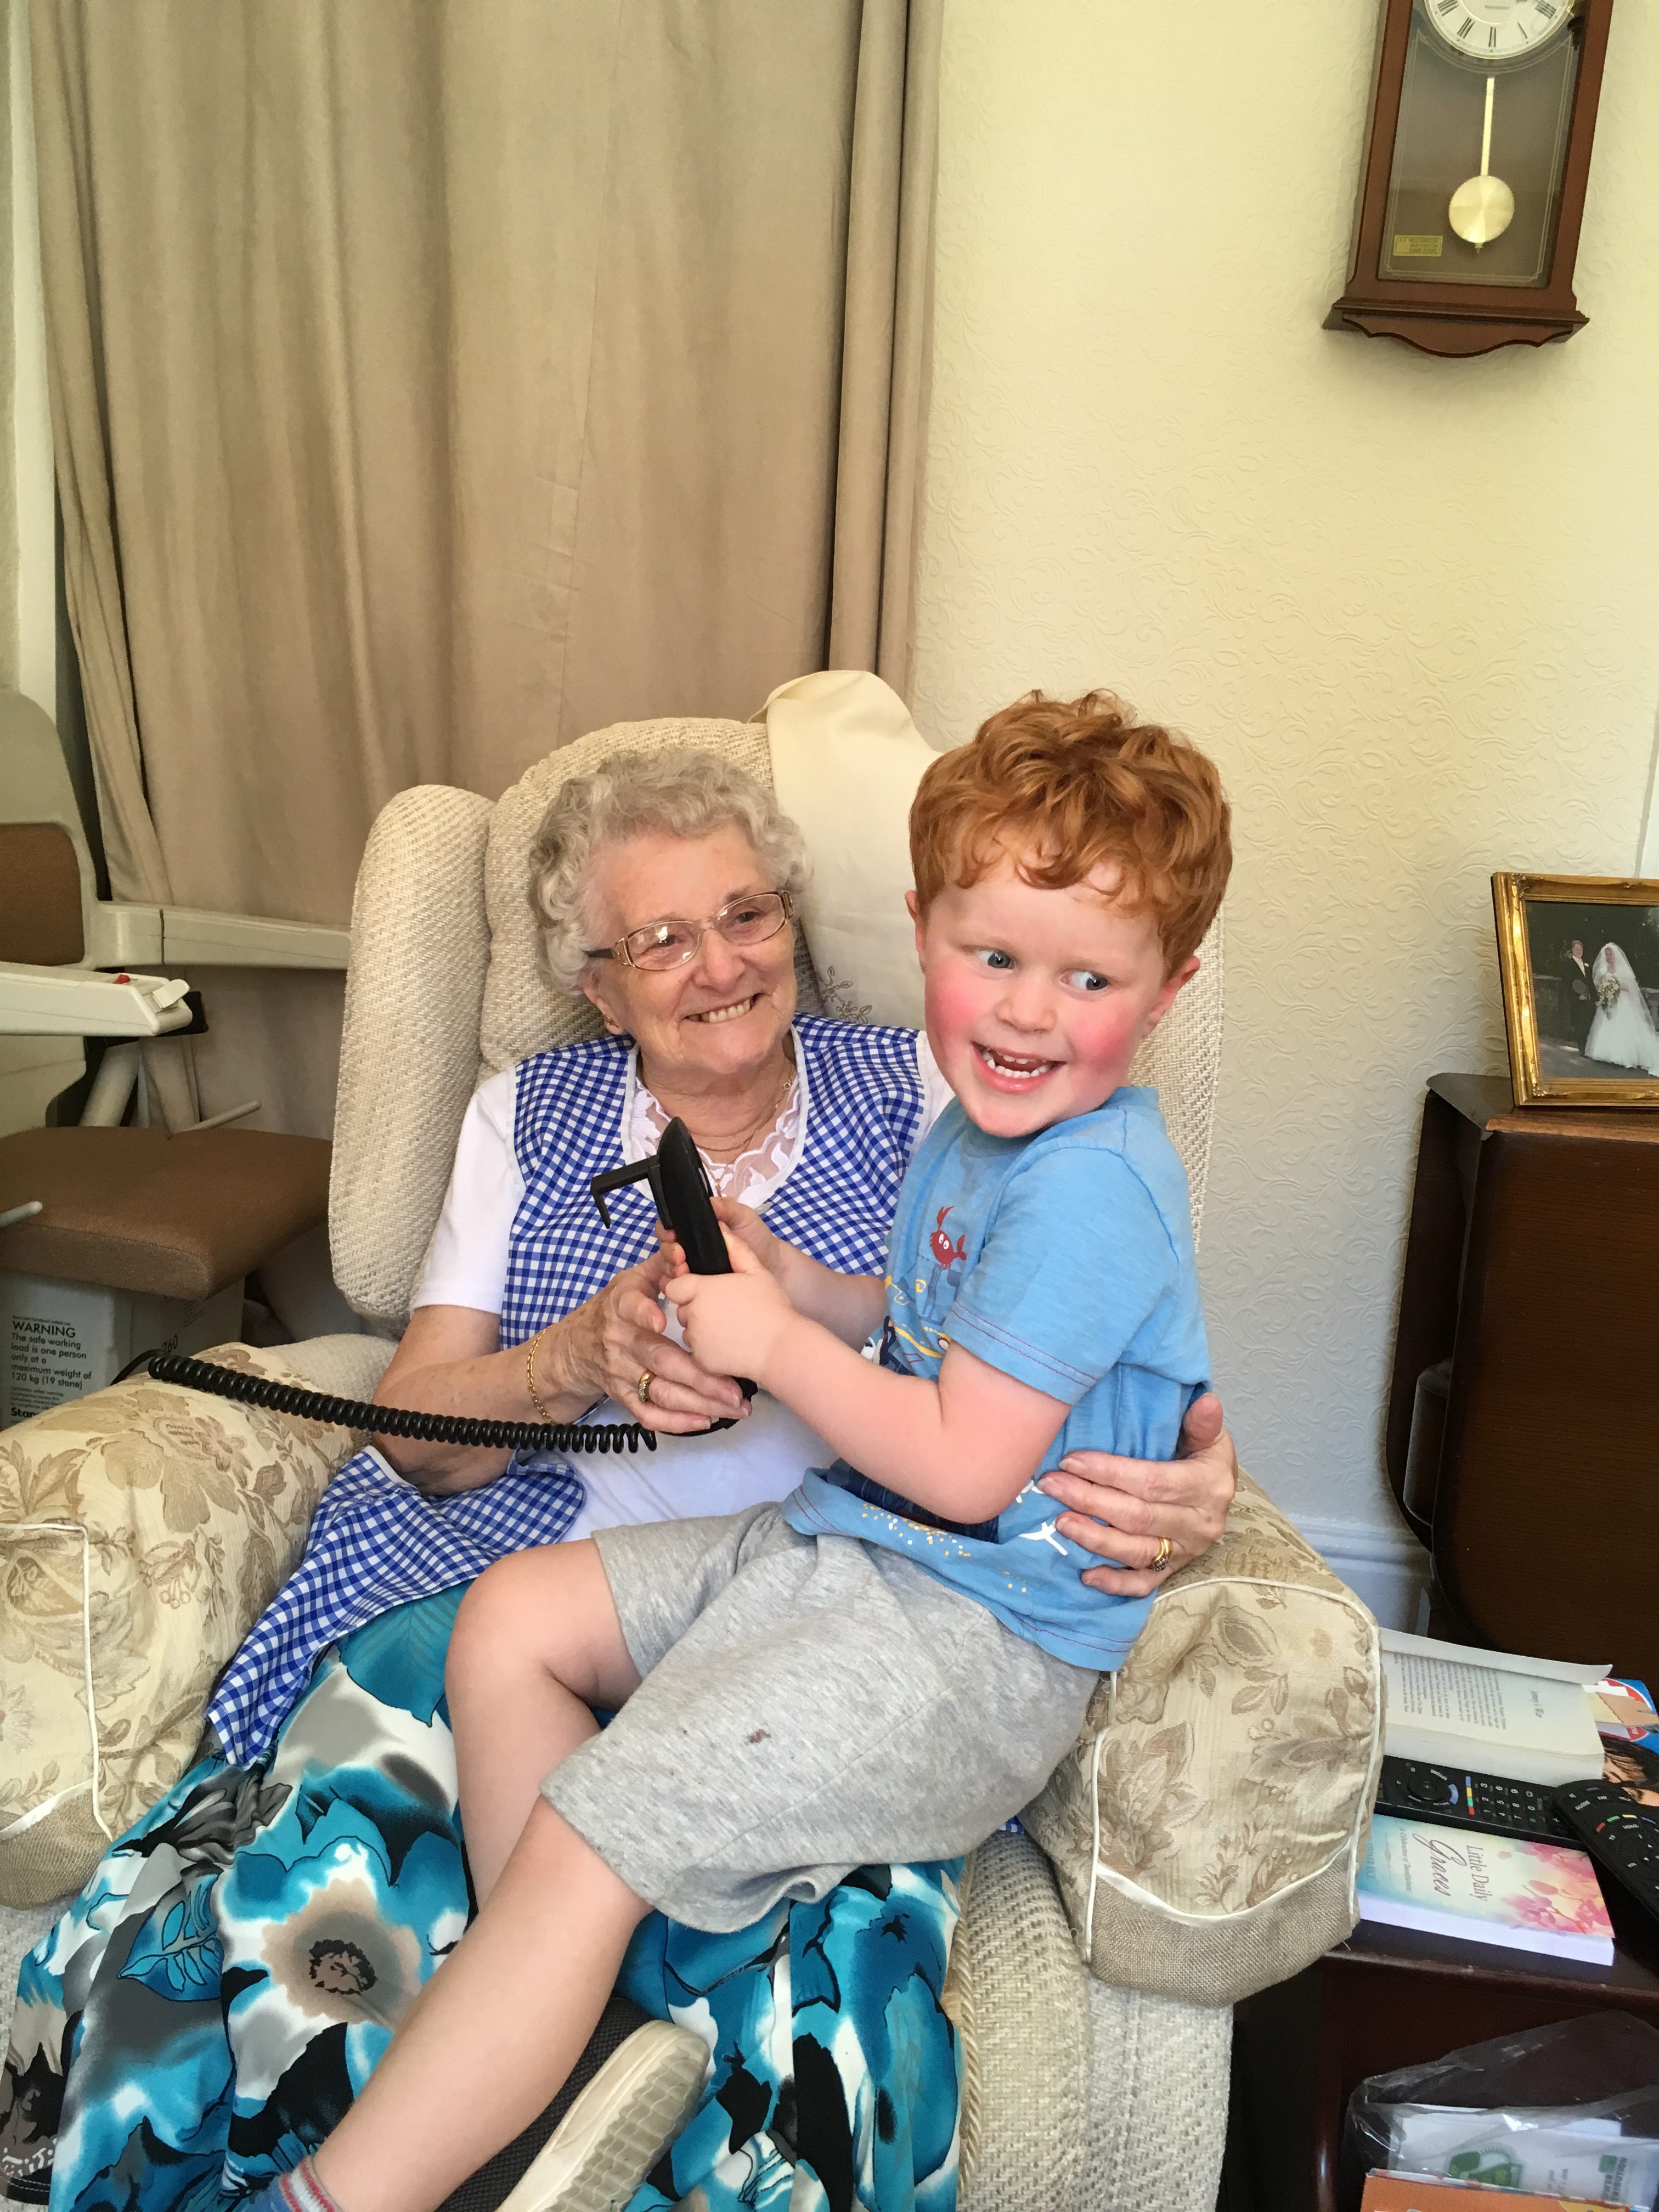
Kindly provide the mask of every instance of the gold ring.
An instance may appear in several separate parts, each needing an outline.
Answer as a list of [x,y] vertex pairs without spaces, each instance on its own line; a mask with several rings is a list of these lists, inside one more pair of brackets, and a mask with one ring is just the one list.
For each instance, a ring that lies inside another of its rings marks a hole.
[[641,1371],[635,1387],[635,1397],[641,1405],[648,1403],[650,1389],[654,1377],[652,1371],[648,1369]]
[[1167,1534],[1161,1537],[1158,1551],[1150,1563],[1150,1571],[1160,1571],[1168,1563],[1172,1555],[1172,1546]]

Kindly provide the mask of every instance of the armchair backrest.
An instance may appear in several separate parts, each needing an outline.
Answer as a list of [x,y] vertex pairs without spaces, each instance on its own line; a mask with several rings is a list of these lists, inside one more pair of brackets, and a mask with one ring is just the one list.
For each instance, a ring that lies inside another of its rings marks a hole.
[[[356,885],[336,1122],[330,1233],[336,1279],[357,1311],[400,1328],[443,1200],[462,1116],[477,1084],[532,1053],[598,1035],[601,1024],[587,1000],[552,993],[538,971],[534,925],[526,896],[529,846],[561,781],[618,751],[692,744],[720,753],[781,793],[805,831],[816,872],[805,906],[797,963],[802,1009],[887,1021],[917,1021],[921,1005],[902,894],[908,883],[903,829],[909,798],[930,755],[895,695],[872,675],[823,674],[784,687],[752,722],[678,718],[612,725],[538,761],[495,803],[447,787],[416,787],[394,797],[373,826]],[[1203,965],[1131,1071],[1158,1088],[1170,1133],[1187,1164],[1196,1228],[1203,1199],[1220,1040],[1222,926],[1219,916],[1202,949]],[[813,959],[817,944],[830,948],[822,975]]]

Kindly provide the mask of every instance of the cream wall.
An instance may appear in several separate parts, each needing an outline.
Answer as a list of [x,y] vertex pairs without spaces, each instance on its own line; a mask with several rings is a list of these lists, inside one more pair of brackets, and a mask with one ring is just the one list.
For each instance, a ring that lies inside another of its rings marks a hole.
[[941,738],[1036,683],[1063,692],[1102,681],[1196,737],[1219,758],[1235,804],[1238,856],[1229,911],[1227,1039],[1202,1261],[1216,1370],[1245,1461],[1279,1502],[1375,1586],[1406,1553],[1380,1471],[1380,1423],[1421,1084],[1432,1070],[1504,1066],[1487,877],[1495,866],[1628,872],[1641,847],[1659,676],[1659,9],[1620,0],[1612,38],[1577,285],[1590,326],[1565,344],[1453,363],[1319,326],[1344,283],[1377,0],[1167,8],[1112,0],[951,0],[945,42],[936,349],[915,698],[924,729]]

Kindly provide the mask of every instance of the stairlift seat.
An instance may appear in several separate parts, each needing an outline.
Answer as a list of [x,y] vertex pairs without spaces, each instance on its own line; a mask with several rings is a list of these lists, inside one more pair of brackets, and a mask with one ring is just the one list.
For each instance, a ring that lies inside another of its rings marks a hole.
[[30,1129],[0,1139],[0,1212],[36,1200],[42,1212],[0,1232],[0,1269],[192,1302],[205,1300],[326,1217],[331,1147],[324,1139],[226,1127],[173,1136],[159,1129],[67,1127]]
[[40,1210],[0,1230],[0,1429],[106,1384],[139,1353],[156,1347],[191,1352],[240,1334],[245,1277],[325,1219],[331,1146],[316,1139],[221,1127],[171,1136],[158,1128],[79,1126],[28,1129],[0,1138],[0,1217],[35,1202]]

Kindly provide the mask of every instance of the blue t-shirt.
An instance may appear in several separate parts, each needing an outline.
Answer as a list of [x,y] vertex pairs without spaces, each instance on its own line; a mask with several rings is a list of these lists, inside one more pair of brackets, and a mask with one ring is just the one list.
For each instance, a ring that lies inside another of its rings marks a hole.
[[[1002,1139],[981,1132],[953,1099],[913,1158],[900,1191],[890,1244],[881,1361],[896,1370],[934,1380],[951,1343],[1072,1408],[1043,1465],[1051,1469],[1068,1450],[1088,1448],[1158,1461],[1172,1457],[1187,1406],[1208,1382],[1209,1358],[1199,1296],[1186,1179],[1151,1089],[1125,1085],[1094,1113],[1059,1122],[1028,1139]],[[933,1517],[838,1462],[830,1471],[811,1470],[783,1510],[800,1532],[842,1534],[901,1550],[985,1606],[1013,1631],[1068,1662],[1105,1672],[1121,1662],[1144,1623],[1152,1600],[1113,1597],[1082,1584],[1079,1572],[1099,1561],[1057,1531],[1061,1506],[1030,1483],[995,1521],[969,1528]]]

